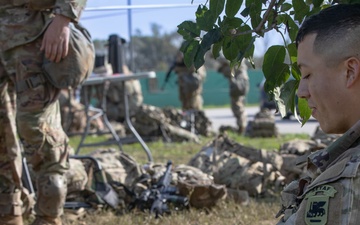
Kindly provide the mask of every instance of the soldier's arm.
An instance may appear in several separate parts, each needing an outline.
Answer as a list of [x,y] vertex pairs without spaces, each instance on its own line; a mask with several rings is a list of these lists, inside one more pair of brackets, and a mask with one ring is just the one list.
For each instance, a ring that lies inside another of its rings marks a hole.
[[64,16],[60,15],[55,15],[55,17],[46,30],[43,37],[42,44],[40,50],[45,52],[45,57],[51,61],[56,62],[60,62],[61,59],[67,56],[69,43],[70,29],[69,27],[70,19]]
[[58,62],[63,58],[67,56],[68,52],[69,40],[70,33],[69,22],[78,22],[82,11],[85,8],[86,2],[85,0],[74,0],[70,1],[66,0],[57,0],[53,9],[54,14],[54,18],[46,30],[44,34],[42,44],[40,50],[45,52],[45,57],[51,61]]
[[54,12],[59,15],[59,14],[71,19],[72,22],[78,22],[80,18],[81,14],[81,13],[84,9],[86,5],[87,0],[56,0],[55,6],[54,8]]

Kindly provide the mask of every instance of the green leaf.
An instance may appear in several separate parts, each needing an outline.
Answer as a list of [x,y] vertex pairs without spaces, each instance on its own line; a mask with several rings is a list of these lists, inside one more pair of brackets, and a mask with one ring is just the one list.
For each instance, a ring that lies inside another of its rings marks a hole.
[[225,13],[227,17],[232,18],[238,13],[243,2],[243,0],[227,0],[225,9]]
[[262,69],[266,80],[271,80],[274,75],[274,66],[276,65],[280,65],[285,62],[284,61],[286,53],[285,47],[283,46],[277,45],[273,45],[275,46],[271,46],[266,52],[264,56],[263,66]]
[[268,17],[267,20],[267,26],[270,27],[273,25],[275,17],[274,19],[274,15],[277,15],[277,11],[273,9],[272,10],[271,9]]
[[261,0],[251,0],[251,3],[247,3],[249,4],[251,21],[252,28],[254,29],[261,23],[262,19],[261,15],[262,11],[262,5]]
[[244,23],[242,19],[238,18],[230,18],[225,16],[223,21],[221,23],[221,29],[224,33],[231,29],[233,29],[241,27]]
[[284,83],[289,79],[290,75],[290,69],[288,65],[284,63],[285,55],[286,55],[286,51],[284,46],[271,46],[267,51],[264,57],[263,68],[263,72],[266,79],[264,86],[264,90],[271,96],[273,96],[276,103],[277,103],[278,109],[283,116],[287,112],[287,108],[285,103],[282,98],[281,93],[281,88]]
[[216,23],[217,16],[215,16],[213,12],[212,12],[205,6],[199,6],[196,12],[196,22],[200,30],[208,31],[213,28],[215,21]]
[[321,5],[324,1],[325,0],[313,0],[313,3],[314,7],[320,7]]
[[194,38],[199,37],[201,32],[197,25],[197,24],[192,21],[185,21],[176,27],[178,27],[178,28],[177,32],[181,35],[182,35],[185,40],[190,40]]
[[201,45],[204,49],[208,49],[209,50],[212,44],[220,41],[222,37],[222,34],[219,28],[215,28],[206,33],[203,37],[202,42],[201,40]]
[[288,33],[289,31],[289,36],[292,42],[294,42],[296,38],[298,31],[299,27],[295,22],[291,16],[287,14],[283,14],[285,15],[282,15],[283,22],[286,26]]
[[[248,58],[253,57],[255,48],[255,44],[254,46],[255,40],[257,38],[253,37],[249,43],[249,47],[248,45],[246,52],[245,50],[245,54],[244,57]],[[238,62],[240,60],[239,58]]]
[[263,71],[266,78],[266,84],[264,87],[265,91],[269,93],[271,93],[273,89],[277,88],[275,87],[280,87],[289,79],[290,75],[290,67],[287,65],[288,64],[275,62],[275,63],[272,64],[272,71],[266,73],[268,74],[266,76],[265,73],[264,68]]
[[286,18],[287,14],[279,14],[277,17],[277,25],[284,24],[286,22]]
[[287,21],[289,21],[288,26],[289,24],[289,36],[292,42],[294,42],[296,38],[299,28],[299,27],[289,15],[290,19]]
[[292,44],[287,45],[288,54],[289,54],[291,62],[297,62],[297,51],[296,44],[294,43],[290,43]]
[[198,69],[204,64],[204,56],[207,50],[203,49],[200,44],[199,41],[193,40],[191,41],[187,41],[183,42],[181,47],[180,49],[184,54],[184,61],[185,65],[189,68],[194,65],[195,68]]
[[188,68],[192,66],[198,51],[200,47],[200,45],[198,41],[194,40],[190,41],[188,41],[183,43],[181,50],[184,54],[184,62],[185,64]]
[[[249,34],[244,34],[235,36],[233,35],[225,36],[223,40],[223,53],[225,57],[226,58],[230,61],[237,61],[237,59],[242,58],[246,55],[247,51],[251,51],[253,54],[252,46],[254,41],[251,33],[247,33]],[[251,29],[248,25],[245,25],[238,28],[237,27],[237,32],[242,33],[240,32],[248,31]]]
[[299,98],[298,101],[298,109],[299,107],[300,116],[302,120],[302,125],[304,125],[309,119],[311,115],[311,109],[309,108],[307,100],[303,98]]
[[236,58],[238,54],[238,50],[237,45],[233,37],[229,36],[225,36],[227,37],[224,37],[223,46],[223,53],[226,59],[230,60],[230,61],[235,59]]
[[216,42],[218,43],[214,43],[212,47],[212,54],[215,59],[216,59],[220,56],[220,52],[222,47],[222,42]]
[[297,80],[288,80],[281,88],[280,98],[282,99],[285,105],[285,111],[281,112],[280,112],[282,116],[286,116],[287,112],[291,111],[292,112],[295,114],[296,112],[296,108],[295,110],[296,104],[296,93],[299,81]]
[[280,8],[280,12],[284,12],[290,10],[292,7],[292,5],[288,3],[283,3]]
[[[249,34],[245,34],[235,37],[234,40],[236,43],[237,48],[238,50],[238,54],[236,60],[240,62],[242,61],[242,58],[252,56],[253,54],[254,48],[253,50],[255,38],[254,36],[253,38],[251,33],[247,33]],[[251,29],[248,25],[244,25],[238,29],[238,32],[243,32],[248,31]]]
[[244,9],[240,14],[244,17],[248,17],[250,12],[250,8],[248,7],[244,8]]
[[292,65],[291,69],[291,73],[294,78],[295,79],[299,81],[301,78],[301,73],[298,66],[296,60]]
[[210,11],[213,17],[218,18],[221,13],[223,12],[225,4],[225,0],[210,0],[210,5],[209,3]]
[[[271,100],[272,100],[276,103],[277,109],[280,113],[283,118],[284,112],[286,115],[287,109],[286,111],[286,106],[283,100],[280,96],[281,92],[280,87],[276,87],[274,88],[273,88],[271,93],[269,93],[269,96],[272,96]],[[267,84],[265,81],[264,88],[266,88]]]
[[210,49],[206,49],[204,48],[200,45],[197,50],[194,60],[194,65],[196,69],[199,69],[203,64],[204,66],[205,60],[205,56],[206,52]]
[[295,17],[294,15],[295,20],[296,20],[300,23],[302,23],[303,20],[308,13],[310,9],[310,7],[302,0],[292,0],[293,7],[295,11]]
[[309,16],[315,14],[321,11],[322,9],[322,7],[313,7],[312,10],[306,15]]

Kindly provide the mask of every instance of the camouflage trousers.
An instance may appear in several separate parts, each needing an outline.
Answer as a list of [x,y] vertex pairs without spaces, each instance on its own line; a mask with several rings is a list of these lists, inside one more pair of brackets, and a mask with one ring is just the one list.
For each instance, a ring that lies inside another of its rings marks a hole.
[[180,95],[180,98],[182,106],[182,110],[184,110],[184,111],[192,109],[197,110],[202,110],[203,106],[203,99],[201,95],[202,94],[194,93],[190,93],[192,94]]
[[[24,149],[23,153],[26,157],[36,175],[36,182],[37,200],[34,211],[40,216],[57,217],[62,214],[66,195],[66,181],[65,174],[68,169],[69,154],[72,149],[68,145],[68,138],[61,125],[61,119],[58,98],[60,90],[49,84],[42,73],[42,65],[44,54],[40,50],[41,38],[29,44],[11,49],[2,53],[0,68],[0,91],[1,95],[0,106],[0,196],[17,192],[21,185],[21,160],[22,154],[20,146]],[[0,209],[1,213],[7,212],[11,215],[16,214],[13,209],[9,209],[10,202],[6,203],[0,201]],[[13,199],[12,205],[20,205],[22,201]]]
[[202,87],[199,87],[197,90],[193,91],[188,91],[186,87],[183,87],[183,85],[179,84],[179,98],[181,102],[182,108],[184,111],[193,109],[196,110],[202,110],[203,106],[203,98],[201,94],[202,92]]
[[245,109],[245,105],[246,97],[244,96],[235,97],[231,96],[231,109],[235,118],[236,118],[236,123],[240,132],[243,133],[241,132],[245,131],[247,121],[247,117]]

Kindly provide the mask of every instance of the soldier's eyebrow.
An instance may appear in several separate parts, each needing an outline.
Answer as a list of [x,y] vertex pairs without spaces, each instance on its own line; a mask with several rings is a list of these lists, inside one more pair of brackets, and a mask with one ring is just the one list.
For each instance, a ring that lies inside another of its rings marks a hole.
[[309,67],[304,63],[298,63],[297,65],[300,71],[305,67]]

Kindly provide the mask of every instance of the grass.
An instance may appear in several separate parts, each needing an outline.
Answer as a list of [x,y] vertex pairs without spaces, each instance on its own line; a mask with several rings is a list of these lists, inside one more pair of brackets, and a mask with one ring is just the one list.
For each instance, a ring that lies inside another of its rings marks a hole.
[[[230,201],[220,201],[217,205],[210,209],[199,209],[191,208],[187,210],[177,211],[173,210],[171,214],[157,219],[154,216],[147,212],[134,211],[119,215],[110,210],[103,210],[86,214],[85,218],[70,224],[93,225],[115,225],[119,224],[132,225],[144,224],[147,225],[166,224],[177,225],[233,225],[266,225],[275,224],[279,220],[274,218],[280,207],[279,196],[264,198],[252,198],[248,205],[243,205]],[[214,137],[202,137],[199,143],[191,143],[187,142],[181,143],[166,143],[159,141],[147,143],[147,145],[151,151],[155,163],[166,163],[169,159],[173,161],[174,165],[179,164],[187,164],[192,157],[201,150],[202,147],[212,141]],[[293,139],[309,139],[308,134],[294,134],[282,135],[277,138],[250,138],[229,132],[228,135],[231,139],[241,144],[259,149],[274,150],[278,150],[281,144]],[[134,158],[138,162],[142,164],[148,162],[147,157],[142,147],[139,143],[123,145],[123,150]],[[85,143],[105,141],[108,137],[97,137],[93,136],[87,138]],[[70,137],[70,145],[77,146],[80,141],[80,137]],[[85,147],[81,149],[80,154],[87,154],[98,148]],[[117,146],[104,146],[101,148],[117,148]]]
[[129,225],[137,225],[141,224],[152,225],[160,224],[173,225],[229,225],[233,224],[240,225],[266,225],[275,224],[277,220],[274,217],[278,209],[278,204],[273,201],[271,202],[267,200],[258,200],[256,201],[252,200],[249,205],[245,206],[240,205],[233,202],[220,202],[213,208],[209,210],[201,209],[191,209],[184,211],[174,211],[169,215],[156,219],[153,215],[146,212],[133,212],[122,215],[116,215],[109,211],[88,215],[81,224],[94,225],[116,225],[120,224]]
[[[214,137],[202,137],[199,143],[186,142],[178,143],[167,143],[160,141],[146,143],[151,152],[155,162],[167,162],[170,158],[174,164],[187,164],[192,157],[201,150],[202,147],[212,141]],[[229,132],[227,134],[229,138],[241,144],[259,149],[274,150],[278,150],[281,144],[294,139],[309,139],[309,135],[305,134],[291,134],[281,135],[276,138],[251,138],[236,134],[238,133]],[[123,145],[123,151],[135,158],[138,163],[147,163],[147,157],[140,143]],[[104,141],[106,141],[108,137],[104,136],[98,137],[93,137],[87,138],[85,143],[94,143]],[[100,147],[85,147],[80,149],[80,154],[87,154]],[[81,137],[72,137],[70,140],[70,146],[78,146]],[[118,148],[118,146],[114,145],[112,146],[103,146],[103,148]]]

